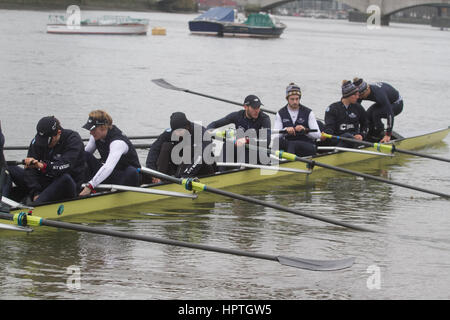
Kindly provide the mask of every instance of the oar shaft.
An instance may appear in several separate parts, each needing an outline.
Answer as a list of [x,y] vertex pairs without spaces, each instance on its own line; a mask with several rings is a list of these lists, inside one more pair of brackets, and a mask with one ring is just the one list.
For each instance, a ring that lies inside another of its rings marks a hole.
[[368,229],[347,223],[335,220],[306,213],[284,206],[279,205],[274,203],[266,202],[258,199],[247,197],[237,194],[233,193],[223,190],[217,189],[207,186],[206,187],[205,191],[207,191],[227,197],[229,197],[256,204],[282,211],[290,212],[290,213],[305,217],[340,226],[360,231],[373,232],[375,231]]
[[[243,103],[241,103],[222,98],[209,95],[193,91],[188,89],[177,87],[167,82],[166,80],[162,79],[153,79],[152,82],[153,82],[159,86],[170,90],[182,91],[184,92],[193,94],[212,99],[232,104],[243,107]],[[261,107],[261,111],[272,114],[276,114],[276,112],[262,108]]]
[[[445,198],[450,198],[450,195],[443,193],[414,186],[409,185],[389,180],[379,177],[343,168],[330,165],[312,160],[300,157],[294,154],[289,153],[280,151],[279,150],[275,151],[266,148],[260,147],[259,148],[265,152],[290,161],[297,161],[302,162],[308,164],[311,170],[315,166],[317,166],[336,171],[349,174],[366,178],[390,184],[426,193],[433,194]],[[250,145],[246,145],[249,149],[258,150],[258,148],[258,147]]]
[[[422,188],[415,186],[409,185],[402,183],[389,180],[379,177],[347,169],[340,167],[338,167],[299,157],[292,154],[288,154],[288,158],[284,158],[291,161],[297,161],[306,163],[312,168],[315,166],[317,166],[344,173],[345,173],[370,179],[385,183],[402,187],[418,191],[435,195],[446,198],[450,198],[450,195],[435,191]],[[276,155],[278,155],[277,152],[268,151]]]
[[[28,217],[33,220],[33,225],[39,225],[76,231],[116,237],[128,239],[176,246],[213,252],[241,256],[278,262],[283,265],[309,270],[318,271],[330,271],[348,268],[354,263],[354,258],[350,258],[339,260],[315,260],[300,258],[295,258],[248,252],[240,250],[223,248],[174,240],[158,238],[149,236],[132,234],[118,231],[105,229],[83,225],[68,223],[60,221],[46,220],[38,217]],[[23,221],[26,226],[27,216],[19,218],[14,216],[9,213],[0,212],[0,219]]]
[[[156,139],[160,136],[158,135],[153,135],[149,136],[133,136],[127,137],[131,140],[135,140]],[[28,150],[29,146],[6,146],[2,149],[5,150]],[[134,144],[135,148],[148,148],[152,145],[150,144]],[[84,138],[83,141],[89,141],[89,138]]]
[[[186,89],[183,92],[190,93],[204,97],[213,99],[224,102],[232,104],[243,107],[243,103],[238,103],[240,102],[233,101],[226,99],[212,96],[201,93],[200,93]],[[276,114],[276,112],[274,111],[263,108],[260,108],[261,111],[271,114]]]
[[450,159],[440,157],[413,151],[401,149],[398,148],[394,145],[388,144],[372,143],[367,141],[363,141],[355,139],[344,137],[331,135],[323,133],[323,136],[334,139],[339,140],[356,143],[359,144],[375,148],[375,149],[382,150],[394,153],[395,152],[416,156],[421,157],[447,162],[450,162]]
[[159,238],[143,235],[133,234],[112,230],[110,230],[94,227],[84,225],[72,224],[59,221],[43,220],[41,225],[52,227],[61,228],[104,235],[149,242],[176,246],[222,253],[249,257],[274,261],[278,261],[276,256],[267,255],[265,254],[251,253],[233,249],[222,248],[200,244],[191,243],[168,239]]
[[[375,232],[375,231],[365,228],[323,217],[316,216],[311,214],[304,213],[300,211],[283,206],[249,197],[218,189],[203,185],[203,191],[205,191],[240,200],[252,203],[261,205],[266,207],[270,207],[274,209],[292,213],[298,215],[309,218],[336,225],[360,231]],[[184,180],[174,177],[170,176],[148,168],[142,167],[140,171],[151,175],[155,177],[175,183],[182,184]]]
[[[256,253],[252,253],[239,250],[223,248],[218,247],[192,243],[175,240],[158,238],[149,236],[128,233],[83,225],[44,219],[40,219],[40,225],[45,226],[65,229],[84,232],[117,237],[128,239],[150,242],[196,249],[242,256],[244,256],[267,260],[278,261],[277,256]],[[13,220],[13,215],[8,213],[0,212],[0,219]]]
[[313,166],[317,165],[318,166],[336,171],[353,175],[386,183],[418,191],[435,195],[446,198],[450,198],[450,195],[439,192],[418,187],[390,180],[375,176],[347,169],[333,166],[305,159],[299,158],[298,162],[299,161],[307,163]]
[[420,153],[408,150],[398,149],[399,148],[394,148],[394,151],[397,152],[405,154],[417,156],[431,159],[440,161],[449,162],[450,162],[450,159],[440,157],[432,155]]

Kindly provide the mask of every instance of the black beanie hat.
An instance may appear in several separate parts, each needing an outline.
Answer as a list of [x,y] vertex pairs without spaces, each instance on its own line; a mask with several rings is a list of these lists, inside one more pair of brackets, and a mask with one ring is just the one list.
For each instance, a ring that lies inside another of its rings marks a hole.
[[188,125],[190,124],[184,113],[180,112],[175,112],[171,115],[170,120],[170,126],[172,130],[181,129],[179,128],[184,128]]
[[355,94],[356,93],[358,93],[358,89],[352,82],[348,80],[344,80],[342,86],[342,97],[345,98],[349,97]]

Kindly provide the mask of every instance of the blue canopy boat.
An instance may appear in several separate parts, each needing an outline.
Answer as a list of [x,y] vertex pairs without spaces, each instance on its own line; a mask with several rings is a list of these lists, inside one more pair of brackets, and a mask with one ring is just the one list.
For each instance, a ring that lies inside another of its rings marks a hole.
[[223,34],[223,23],[226,22],[231,22],[231,23],[235,21],[235,11],[233,8],[223,7],[214,7],[205,12],[193,20],[189,21],[189,28],[192,34],[197,34],[207,35],[222,36]]
[[220,36],[243,37],[251,37],[270,38],[279,37],[287,26],[271,15],[264,13],[251,13],[245,21],[238,19],[236,11],[232,8],[222,7],[216,7],[210,9],[193,20],[189,21],[189,28],[192,34],[196,34]]

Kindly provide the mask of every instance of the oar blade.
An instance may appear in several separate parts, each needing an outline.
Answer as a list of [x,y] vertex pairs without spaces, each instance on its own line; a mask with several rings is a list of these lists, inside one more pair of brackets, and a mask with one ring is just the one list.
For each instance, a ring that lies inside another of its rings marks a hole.
[[187,89],[180,88],[173,85],[169,83],[165,80],[161,78],[159,79],[153,79],[152,82],[153,82],[157,85],[166,89],[181,91],[186,91]]
[[13,231],[26,232],[28,233],[33,231],[33,229],[31,228],[19,226],[14,225],[4,224],[0,223],[0,229],[5,230]]
[[355,259],[354,257],[350,258],[343,259],[337,260],[316,260],[310,259],[296,258],[281,256],[276,256],[280,264],[293,267],[315,271],[332,271],[344,269],[349,268],[354,264]]

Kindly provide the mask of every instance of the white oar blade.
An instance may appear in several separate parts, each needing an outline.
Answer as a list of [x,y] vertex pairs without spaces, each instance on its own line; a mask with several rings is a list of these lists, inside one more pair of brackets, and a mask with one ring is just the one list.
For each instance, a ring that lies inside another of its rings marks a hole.
[[0,223],[0,229],[5,230],[17,231],[24,232],[32,232],[33,230],[33,229],[26,227],[17,226],[13,225],[3,224]]
[[286,257],[282,256],[278,256],[277,258],[280,264],[293,267],[315,271],[330,271],[339,270],[351,267],[356,259],[354,258],[349,258],[338,260],[317,260],[298,258]]
[[241,167],[259,169],[265,170],[280,171],[291,172],[296,173],[311,174],[312,172],[313,171],[302,170],[290,168],[285,168],[277,166],[273,166],[257,165],[245,163],[240,163],[220,162],[216,162],[217,166],[237,167]]
[[160,190],[147,188],[133,187],[120,185],[110,184],[100,184],[95,188],[112,190],[112,189],[124,191],[138,192],[143,193],[154,194],[170,196],[195,199],[197,198],[197,194],[183,193],[171,191]]
[[29,209],[31,210],[35,208],[28,206],[27,206],[23,204],[10,199],[2,195],[1,202],[6,204],[12,208],[18,208]]

